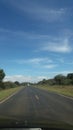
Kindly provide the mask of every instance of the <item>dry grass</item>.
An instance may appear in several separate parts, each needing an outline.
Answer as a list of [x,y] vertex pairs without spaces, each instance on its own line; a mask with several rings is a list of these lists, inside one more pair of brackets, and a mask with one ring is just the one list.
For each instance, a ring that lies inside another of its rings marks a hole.
[[17,88],[12,88],[4,90],[1,90],[0,93],[0,101],[4,100],[6,98],[16,92],[22,88],[20,87],[15,87]]
[[50,86],[44,85],[46,86],[42,85],[44,86],[38,86],[39,88],[44,89],[49,91],[53,91],[67,96],[73,97],[73,86]]

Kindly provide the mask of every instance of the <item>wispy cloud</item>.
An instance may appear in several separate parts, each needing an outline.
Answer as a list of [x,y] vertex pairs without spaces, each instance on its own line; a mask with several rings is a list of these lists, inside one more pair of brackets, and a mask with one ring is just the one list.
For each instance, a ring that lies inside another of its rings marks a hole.
[[20,30],[19,31],[6,29],[4,28],[0,28],[0,34],[4,36],[5,35],[6,36],[10,36],[8,35],[19,37],[31,39],[48,39],[50,36],[46,34],[40,34],[33,32],[35,33],[31,32],[31,33]]
[[64,58],[61,58],[61,56],[58,60],[59,62],[64,64],[65,62]]
[[48,22],[61,21],[63,16],[64,16],[65,12],[65,10],[63,9],[57,9],[59,10],[53,9],[43,9],[42,7],[41,11],[37,12],[36,14],[37,18],[42,20]]
[[48,74],[52,74],[52,76],[57,76],[55,75],[61,74],[66,75],[70,73],[73,73],[73,70],[66,70],[62,71],[54,71]]
[[15,60],[11,61],[14,62],[18,64],[24,65],[24,64],[32,66],[31,65],[34,67],[37,67],[38,70],[38,68],[43,69],[52,69],[56,67],[57,66],[59,65],[55,64],[54,64],[52,59],[48,58],[34,58],[25,60],[23,59]]
[[59,9],[47,8],[47,6],[43,6],[42,4],[40,5],[35,2],[30,1],[26,1],[20,0],[22,1],[18,1],[12,0],[14,1],[8,1],[10,4],[12,6],[18,10],[24,13],[27,13],[28,16],[34,18],[32,19],[42,20],[48,22],[53,22],[59,20],[61,21],[65,16],[66,12],[66,9],[61,8]]
[[50,69],[57,67],[59,65],[52,64],[48,64],[50,65],[44,65],[43,68]]
[[68,39],[65,39],[60,41],[54,42],[49,42],[42,47],[41,48],[42,51],[48,51],[62,53],[68,53],[72,51],[72,47],[71,47],[69,42]]
[[26,59],[28,60],[24,59],[14,60],[12,61],[15,62],[19,64],[28,64],[26,63],[30,64],[28,63],[32,64],[36,64],[47,63],[52,63],[53,62],[52,59],[48,58],[33,58],[31,59]]

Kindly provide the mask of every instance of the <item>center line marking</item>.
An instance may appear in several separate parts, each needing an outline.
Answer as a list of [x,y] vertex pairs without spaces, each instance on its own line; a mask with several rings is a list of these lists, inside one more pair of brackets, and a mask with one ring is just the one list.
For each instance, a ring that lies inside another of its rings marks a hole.
[[38,101],[39,99],[39,98],[36,94],[35,97]]

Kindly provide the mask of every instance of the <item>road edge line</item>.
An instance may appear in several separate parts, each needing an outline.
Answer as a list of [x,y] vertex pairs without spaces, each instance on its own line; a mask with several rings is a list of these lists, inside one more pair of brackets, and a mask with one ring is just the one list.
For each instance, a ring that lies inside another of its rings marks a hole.
[[69,96],[57,93],[59,95],[68,99],[69,99],[73,100],[73,97],[69,97]]
[[21,89],[15,92],[6,98],[1,101],[0,102],[1,105],[3,103],[15,95],[21,90],[24,88],[21,88]]
[[52,92],[60,96],[64,97],[68,99],[73,100],[73,97],[68,96],[54,91],[50,91],[45,89],[39,88],[37,88],[48,92]]

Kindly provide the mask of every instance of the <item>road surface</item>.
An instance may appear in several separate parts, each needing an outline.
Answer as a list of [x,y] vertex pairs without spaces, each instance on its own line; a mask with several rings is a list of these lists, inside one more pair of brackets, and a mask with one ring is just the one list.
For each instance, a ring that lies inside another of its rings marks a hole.
[[16,117],[18,119],[26,119],[26,120],[30,119],[31,121],[31,119],[35,120],[33,119],[42,120],[40,119],[48,120],[52,120],[65,121],[67,123],[73,124],[73,100],[67,98],[59,95],[55,93],[42,90],[38,89],[34,87],[29,87],[31,86],[27,87],[26,87],[21,90],[9,99],[6,101],[0,104],[0,117],[4,116],[5,117],[10,117],[14,118]]

